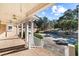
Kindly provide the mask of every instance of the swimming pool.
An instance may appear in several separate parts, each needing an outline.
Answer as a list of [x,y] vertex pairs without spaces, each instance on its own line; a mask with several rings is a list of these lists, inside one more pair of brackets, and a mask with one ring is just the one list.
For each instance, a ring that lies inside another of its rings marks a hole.
[[72,37],[70,39],[69,37],[67,41],[69,45],[70,44],[74,44],[73,45],[77,43],[78,42],[77,39],[76,39]]
[[73,37],[74,36],[69,36],[65,37],[65,38],[61,36],[58,32],[46,32],[46,34],[50,34],[51,37],[55,39],[53,40],[64,40],[69,44],[73,44],[73,45],[77,43],[78,41],[79,40]]

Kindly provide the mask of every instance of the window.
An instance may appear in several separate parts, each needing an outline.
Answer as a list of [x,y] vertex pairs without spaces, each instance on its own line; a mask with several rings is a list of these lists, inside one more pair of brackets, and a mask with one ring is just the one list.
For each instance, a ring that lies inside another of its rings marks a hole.
[[12,26],[9,25],[8,27],[8,31],[12,31]]

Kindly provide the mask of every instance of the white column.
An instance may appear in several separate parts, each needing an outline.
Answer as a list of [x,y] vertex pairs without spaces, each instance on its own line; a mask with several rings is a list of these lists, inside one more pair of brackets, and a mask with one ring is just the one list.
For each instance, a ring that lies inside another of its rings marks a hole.
[[33,29],[33,21],[31,21],[31,32],[30,36],[31,36],[29,40],[30,40],[30,46],[33,47],[34,45],[34,41],[33,32],[34,34]]
[[[27,46],[30,50],[31,48],[34,44],[33,35],[33,21],[30,23],[31,27],[30,29],[29,26],[29,22],[27,22],[25,30],[25,42],[26,48]],[[30,32],[30,33],[29,34],[29,32]]]
[[19,25],[17,25],[16,28],[16,34],[18,37],[19,33]]
[[21,24],[21,38],[23,38],[23,24]]
[[25,46],[26,48],[29,47],[29,36],[28,38],[29,34],[29,30],[28,32],[29,29],[28,26],[29,28],[28,23],[25,23]]
[[8,29],[8,24],[6,24],[6,29],[5,36],[7,39],[8,33],[7,35]]

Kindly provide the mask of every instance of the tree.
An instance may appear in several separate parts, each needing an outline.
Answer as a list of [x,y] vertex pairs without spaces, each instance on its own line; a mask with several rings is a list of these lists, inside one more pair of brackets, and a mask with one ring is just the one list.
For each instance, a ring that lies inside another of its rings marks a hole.
[[71,9],[68,9],[68,10],[64,12],[64,19],[69,20],[73,20],[74,19],[73,12]]
[[39,31],[40,30],[46,30],[48,26],[48,24],[49,22],[47,17],[38,17],[40,18],[34,21]]
[[[50,29],[55,28],[59,28],[65,31],[68,30],[69,31],[74,30],[78,30],[78,15],[77,17],[78,13],[78,9],[79,7],[77,7],[77,8],[73,10],[69,9],[68,10],[64,12],[63,16],[59,17],[59,19],[58,20],[54,22],[55,21],[49,21],[49,20],[46,16],[42,17],[38,17],[40,18],[36,21],[36,24],[40,31],[41,30],[46,30],[50,28]],[[79,6],[79,5],[78,4],[78,6]]]
[[40,16],[38,20],[37,18],[34,22],[36,24],[37,28],[37,30],[41,30],[42,24],[43,26],[43,21],[41,17]]
[[79,6],[78,8],[79,4],[78,6],[77,4],[76,9],[73,10],[74,19],[78,21],[78,14]]
[[54,28],[54,22],[53,21],[49,21],[49,27],[47,28]]
[[63,16],[59,17],[60,18],[56,21],[59,23],[56,23],[56,25],[57,27],[62,29],[65,30],[70,30],[68,31],[74,30],[78,30],[78,15],[77,17],[78,13],[78,8],[77,8],[73,10],[69,9],[66,11],[65,11]]
[[56,21],[59,22],[65,19],[65,18],[66,17],[64,15],[58,18],[60,19]]
[[43,30],[47,30],[49,21],[48,22],[48,18],[44,16],[43,19],[43,25],[42,26]]
[[59,27],[63,30],[67,29],[66,28],[66,23],[67,21],[66,20],[62,20],[59,24]]
[[74,30],[78,30],[78,21],[74,20],[72,20],[71,25],[72,29]]

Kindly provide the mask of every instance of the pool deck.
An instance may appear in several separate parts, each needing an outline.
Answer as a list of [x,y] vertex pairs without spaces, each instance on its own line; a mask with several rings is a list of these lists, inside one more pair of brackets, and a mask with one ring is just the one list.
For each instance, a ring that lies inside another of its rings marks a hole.
[[53,52],[46,50],[48,49],[40,48],[35,48],[29,49],[25,48],[25,43],[23,39],[13,38],[14,39],[10,38],[12,39],[4,39],[0,40],[0,56],[58,56],[57,52],[51,51]]

